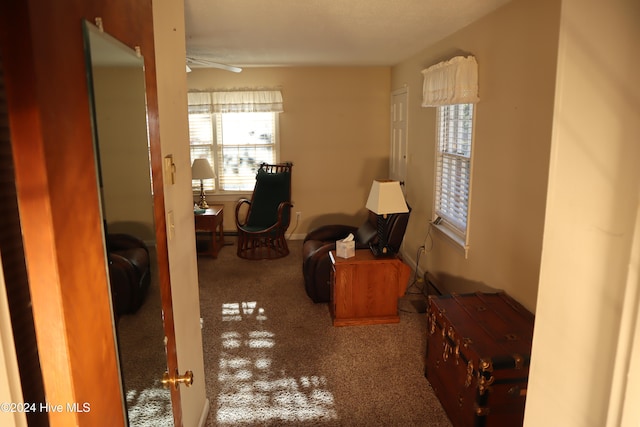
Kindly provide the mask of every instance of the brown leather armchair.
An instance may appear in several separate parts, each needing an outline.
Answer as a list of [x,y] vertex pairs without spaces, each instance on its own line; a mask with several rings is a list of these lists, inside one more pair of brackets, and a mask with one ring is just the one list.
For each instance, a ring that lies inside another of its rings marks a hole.
[[[350,233],[354,234],[357,249],[369,249],[369,243],[377,243],[377,215],[369,211],[368,220],[359,227],[344,225],[332,225],[322,226],[308,233],[303,242],[303,273],[305,284],[305,289],[309,297],[316,303],[329,302],[331,298],[330,289],[331,261],[328,253],[336,248],[336,241],[345,238]],[[404,236],[410,213],[390,214],[387,224],[387,240],[391,248],[398,252]]]
[[114,314],[118,316],[125,314],[135,313],[142,304],[150,284],[150,259],[148,249],[142,241],[131,235],[116,233],[110,233],[106,238],[109,273]]

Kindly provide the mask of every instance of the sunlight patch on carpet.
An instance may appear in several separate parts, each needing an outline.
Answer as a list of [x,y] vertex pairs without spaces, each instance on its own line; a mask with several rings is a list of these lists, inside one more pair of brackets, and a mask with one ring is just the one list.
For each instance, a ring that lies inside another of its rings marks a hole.
[[161,425],[173,425],[173,419],[171,403],[167,396],[169,392],[163,388],[148,388],[143,390],[128,390],[126,394],[127,405],[129,409],[128,413],[129,421],[131,426],[146,427],[153,427]]
[[225,303],[222,307],[222,321],[241,321],[245,317],[255,315],[255,320],[261,321],[268,320],[264,314],[264,309],[260,308],[259,307],[256,313],[257,302],[244,302],[240,303]]
[[264,309],[259,307],[257,302],[222,303],[222,321],[235,322],[246,320],[258,321],[256,330],[247,332],[229,331],[222,332],[220,337],[222,350],[218,365],[218,373],[217,422],[221,425],[231,425],[241,423],[263,423],[276,421],[295,422],[336,420],[337,416],[333,394],[328,390],[326,377],[311,374],[298,377],[288,375],[285,370],[274,369],[272,354],[277,345],[276,335],[264,327],[263,321],[267,320]]

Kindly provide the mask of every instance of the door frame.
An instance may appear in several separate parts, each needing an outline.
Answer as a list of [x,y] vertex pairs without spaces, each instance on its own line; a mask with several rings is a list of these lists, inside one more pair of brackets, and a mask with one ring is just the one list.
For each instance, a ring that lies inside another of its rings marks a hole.
[[[126,0],[96,0],[86,5],[70,0],[61,0],[34,7],[34,1],[4,2],[0,5],[0,49],[3,57],[16,184],[36,333],[47,401],[54,405],[89,403],[89,412],[60,411],[48,413],[50,426],[126,425],[126,414],[120,376],[104,249],[93,149],[92,134],[81,26],[81,20],[101,17],[109,33],[130,47],[139,46],[145,61],[149,134],[151,149],[159,281],[161,289],[169,371],[176,371],[177,361],[168,257],[158,106],[152,7],[151,2],[130,2]],[[175,425],[182,425],[180,390],[171,389]]]

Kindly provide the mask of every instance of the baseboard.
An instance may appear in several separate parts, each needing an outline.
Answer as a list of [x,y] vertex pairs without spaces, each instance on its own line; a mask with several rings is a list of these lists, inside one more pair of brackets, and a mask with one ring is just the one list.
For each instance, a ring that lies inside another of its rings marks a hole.
[[[296,234],[286,235],[286,239],[289,240],[303,240],[306,236],[306,234],[298,233],[300,234]],[[237,237],[238,234],[237,231],[224,231],[224,235],[226,236],[233,237]]]
[[287,237],[287,240],[304,240],[304,239],[306,236],[306,234],[292,234]]
[[199,422],[199,427],[205,427],[207,419],[210,409],[210,402],[208,398],[205,401]]

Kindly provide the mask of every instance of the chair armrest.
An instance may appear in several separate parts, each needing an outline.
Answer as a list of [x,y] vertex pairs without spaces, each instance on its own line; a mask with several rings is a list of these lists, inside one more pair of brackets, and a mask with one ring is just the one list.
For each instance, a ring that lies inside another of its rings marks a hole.
[[251,201],[247,199],[243,198],[243,199],[238,200],[235,210],[235,217],[236,225],[238,226],[242,226],[246,225],[247,217],[246,215],[243,222],[239,219],[240,210],[243,204],[251,205]]
[[303,241],[314,240],[330,242],[332,241],[335,245],[335,241],[345,238],[349,233],[355,234],[358,228],[354,226],[344,225],[327,225],[325,226],[321,226],[309,232]]
[[106,235],[106,243],[108,252],[121,251],[136,248],[144,248],[148,253],[148,249],[142,240],[134,236],[128,234],[120,233],[111,233]]
[[[289,201],[283,201],[278,205],[278,209],[277,213],[278,213],[277,225],[284,227],[288,227],[291,219],[291,208],[293,208],[293,204]],[[285,211],[289,215],[285,217]]]

